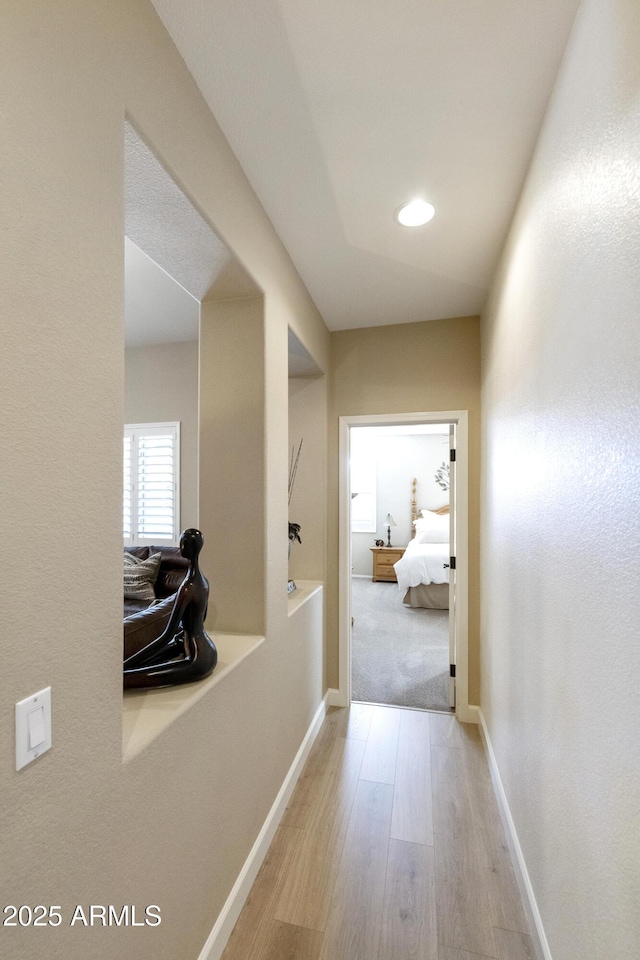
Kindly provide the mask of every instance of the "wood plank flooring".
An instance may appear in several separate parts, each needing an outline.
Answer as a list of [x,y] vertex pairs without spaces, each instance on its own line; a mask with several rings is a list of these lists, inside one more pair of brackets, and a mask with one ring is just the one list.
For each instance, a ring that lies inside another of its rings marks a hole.
[[458,723],[453,716],[355,703],[349,710],[330,709],[221,960],[516,960],[534,960],[534,952],[477,727]]

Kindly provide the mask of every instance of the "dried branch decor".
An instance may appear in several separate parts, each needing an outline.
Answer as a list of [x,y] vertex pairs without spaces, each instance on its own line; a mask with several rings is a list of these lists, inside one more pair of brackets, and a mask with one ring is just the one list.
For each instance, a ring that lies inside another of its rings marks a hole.
[[290,505],[290,502],[296,477],[303,440],[301,439],[296,454],[295,445],[292,447],[289,470],[288,491],[288,502]]
[[[303,440],[301,439],[296,452],[295,443],[292,448],[289,469],[288,492],[288,503],[290,504],[292,494],[296,478]],[[300,524],[288,522],[288,536],[290,541],[302,542],[300,536]]]

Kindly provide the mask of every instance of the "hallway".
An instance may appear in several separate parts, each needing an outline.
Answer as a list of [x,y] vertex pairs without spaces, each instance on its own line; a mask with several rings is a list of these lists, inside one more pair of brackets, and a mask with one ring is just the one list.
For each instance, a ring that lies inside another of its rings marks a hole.
[[452,716],[354,703],[351,709],[329,710],[274,839],[224,953],[223,960],[509,960],[534,960],[534,953],[477,727],[457,723]]

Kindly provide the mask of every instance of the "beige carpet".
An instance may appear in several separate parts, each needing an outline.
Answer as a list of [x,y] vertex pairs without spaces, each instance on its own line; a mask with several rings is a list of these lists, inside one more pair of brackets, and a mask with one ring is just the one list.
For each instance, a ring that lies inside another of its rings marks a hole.
[[374,582],[368,579],[352,578],[352,696],[354,700],[426,709],[449,710],[448,699],[449,658],[448,645],[448,611],[409,608],[404,605],[397,583]]

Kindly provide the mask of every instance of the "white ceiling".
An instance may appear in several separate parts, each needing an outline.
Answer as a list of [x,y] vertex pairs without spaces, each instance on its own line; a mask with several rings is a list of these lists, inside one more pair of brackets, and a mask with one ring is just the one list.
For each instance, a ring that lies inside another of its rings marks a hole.
[[322,375],[322,371],[307,350],[295,335],[290,328],[288,331],[288,376],[291,378],[309,378]]
[[[259,289],[188,199],[130,123],[125,122],[125,228],[124,251],[125,295],[125,348],[199,339],[200,300],[252,296]],[[307,350],[290,329],[288,335],[289,377],[304,378],[319,376],[322,372]]]
[[204,299],[217,278],[232,257],[229,251],[173,180],[157,158],[130,124],[126,121],[124,133],[125,161],[124,189],[125,201],[125,234],[199,301]]
[[[480,313],[515,206],[579,0],[303,0],[245,0],[241,3],[213,3],[209,0],[152,0],[253,186],[329,327],[336,329],[471,315]],[[436,205],[435,219],[425,227],[409,229],[396,225],[392,214],[402,202],[419,194]]]
[[125,344],[126,348],[168,342],[198,339],[200,307],[199,301],[192,296],[129,239],[125,237]]
[[132,126],[127,121],[124,134],[125,154],[124,172],[125,200],[125,343],[127,347],[174,341],[197,339],[199,331],[199,302],[205,299],[221,299],[256,295],[257,286],[185,195]]

